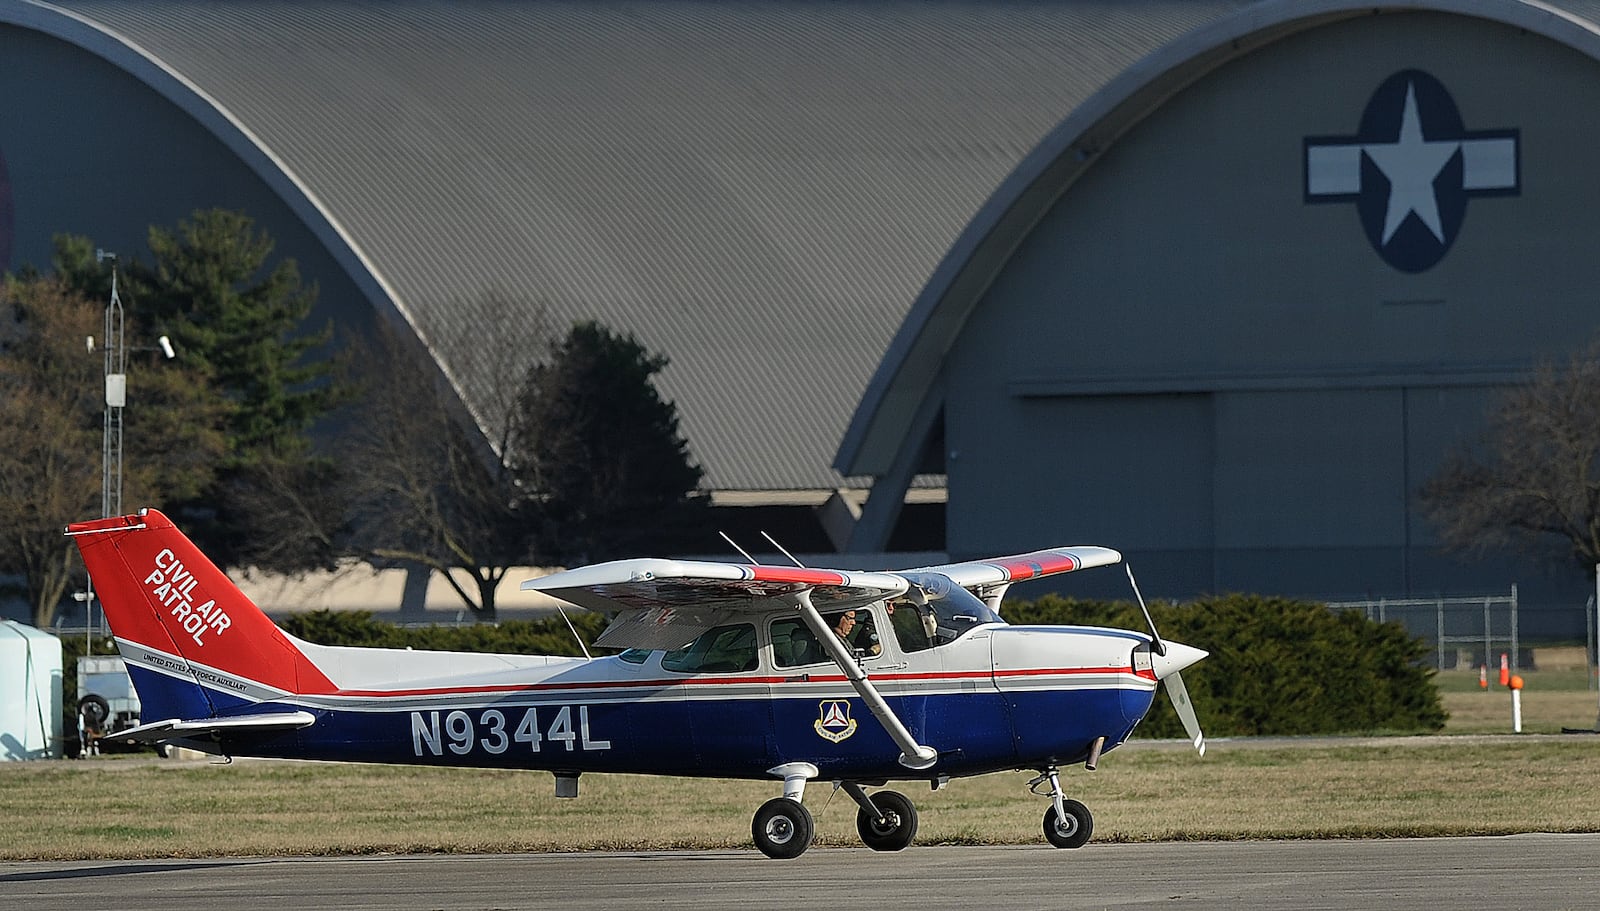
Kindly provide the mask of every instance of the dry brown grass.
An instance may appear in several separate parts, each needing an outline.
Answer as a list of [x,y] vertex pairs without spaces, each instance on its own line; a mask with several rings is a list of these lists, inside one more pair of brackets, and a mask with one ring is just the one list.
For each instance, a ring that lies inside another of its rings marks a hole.
[[[586,776],[579,800],[557,800],[546,774],[400,767],[242,761],[231,765],[135,759],[6,764],[0,771],[0,860],[413,852],[477,852],[749,846],[749,819],[758,804],[779,792],[777,782],[732,782],[634,776]],[[1172,744],[1136,744],[1106,755],[1100,771],[1063,770],[1063,782],[1096,813],[1096,840],[1349,837],[1600,830],[1600,739],[1429,737],[1288,744],[1258,741],[1216,742],[1204,760]],[[1026,793],[1027,772],[957,781],[938,793],[916,784],[900,785],[922,811],[918,843],[1037,843],[1045,801]],[[856,845],[853,803],[819,782],[806,793],[823,845]]]
[[[1522,696],[1523,733],[1559,733],[1565,728],[1593,730],[1600,715],[1600,693],[1592,690],[1585,669],[1557,670],[1524,672],[1525,686]],[[1477,672],[1454,671],[1439,674],[1436,679],[1445,708],[1451,714],[1445,733],[1512,733],[1512,697],[1510,691],[1498,685],[1496,671],[1487,689],[1479,688]]]

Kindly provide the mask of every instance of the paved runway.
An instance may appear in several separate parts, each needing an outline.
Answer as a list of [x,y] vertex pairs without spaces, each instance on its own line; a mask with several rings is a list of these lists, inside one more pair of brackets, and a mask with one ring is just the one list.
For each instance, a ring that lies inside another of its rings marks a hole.
[[821,908],[1104,909],[1137,908],[1247,908],[1263,911],[1358,909],[1437,911],[1448,908],[1555,911],[1600,907],[1600,835],[1524,835],[1498,838],[1116,845],[1092,845],[1073,852],[1037,847],[915,847],[899,854],[877,854],[864,849],[815,849],[796,861],[772,861],[750,851],[468,856],[386,856],[347,858],[0,864],[0,907],[34,911],[271,909],[452,909],[560,908],[569,911],[693,908],[698,911]]

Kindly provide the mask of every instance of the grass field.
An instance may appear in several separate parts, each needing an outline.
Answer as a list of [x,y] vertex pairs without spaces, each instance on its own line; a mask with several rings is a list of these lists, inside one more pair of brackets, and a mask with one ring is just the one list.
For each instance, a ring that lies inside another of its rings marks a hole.
[[[750,847],[749,820],[757,805],[778,793],[777,782],[733,782],[635,776],[586,776],[578,800],[556,800],[549,774],[255,761],[231,763],[159,760],[145,756],[0,765],[0,860],[447,852]],[[1600,736],[1551,737],[1563,728],[1594,729],[1600,702],[1583,669],[1526,672],[1523,737],[1474,737],[1511,731],[1511,697],[1503,687],[1480,690],[1475,672],[1447,672],[1436,678],[1451,717],[1443,736],[1286,741],[1262,740],[1215,741],[1204,759],[1179,744],[1135,742],[1106,756],[1099,771],[1063,770],[1063,784],[1096,814],[1095,841],[1366,837],[1600,831]],[[956,781],[939,793],[922,784],[899,785],[922,811],[917,844],[1038,843],[1045,800],[1026,791],[1027,772]],[[857,845],[854,805],[825,782],[810,786],[806,801],[818,818],[818,846]]]
[[[1600,695],[1590,688],[1588,672],[1582,668],[1522,672],[1526,684],[1522,694],[1523,733],[1559,733],[1565,728],[1594,730],[1600,714]],[[1497,672],[1491,674],[1490,686],[1486,690],[1479,687],[1479,675],[1473,671],[1449,671],[1435,677],[1445,707],[1450,714],[1445,733],[1512,733],[1512,699],[1510,691],[1498,685]]]
[[[612,849],[749,847],[749,818],[758,804],[779,792],[776,783],[587,775],[578,800],[557,800],[548,774],[254,761],[221,764],[135,758],[0,765],[0,860]],[[1178,744],[1137,743],[1106,755],[1099,771],[1064,770],[1063,782],[1096,813],[1096,841],[1259,838],[1320,838],[1600,831],[1600,737],[1418,737],[1287,744],[1270,741],[1217,742],[1203,760]],[[1038,843],[1045,800],[1026,793],[1027,772],[956,781],[939,793],[920,785],[902,786],[922,811],[918,844]],[[819,846],[856,844],[853,803],[819,782],[806,795],[818,820]]]

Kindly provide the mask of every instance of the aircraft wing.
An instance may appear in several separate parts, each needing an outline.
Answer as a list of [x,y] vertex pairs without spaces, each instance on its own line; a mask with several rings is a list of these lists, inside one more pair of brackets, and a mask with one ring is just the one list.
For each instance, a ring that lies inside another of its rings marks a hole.
[[521,589],[539,591],[613,618],[613,622],[595,643],[605,647],[671,649],[683,646],[702,633],[739,615],[790,608],[778,598],[809,589],[812,604],[820,611],[844,609],[898,595],[908,589],[907,579],[892,573],[856,572],[798,567],[652,559],[634,559],[582,567],[522,582]]
[[173,719],[145,724],[108,735],[109,740],[148,743],[173,740],[191,740],[217,735],[240,735],[258,733],[271,733],[308,727],[315,722],[316,717],[309,712],[297,711],[189,720]]
[[1122,561],[1122,555],[1114,549],[1095,546],[1073,546],[1040,550],[1024,554],[919,568],[906,573],[914,578],[918,573],[936,573],[969,590],[995,607],[1006,589],[1011,583],[1062,573],[1116,564]]

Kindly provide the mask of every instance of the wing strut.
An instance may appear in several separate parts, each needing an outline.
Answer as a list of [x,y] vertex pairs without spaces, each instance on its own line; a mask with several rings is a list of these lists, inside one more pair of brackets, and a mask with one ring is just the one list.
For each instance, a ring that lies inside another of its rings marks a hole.
[[809,588],[788,596],[798,610],[812,632],[836,664],[845,674],[850,683],[902,752],[898,760],[903,766],[915,770],[928,769],[936,763],[939,754],[933,748],[919,744],[900,720],[845,647],[828,627],[811,601]]

